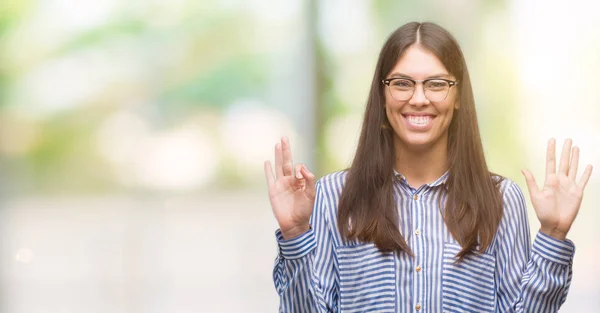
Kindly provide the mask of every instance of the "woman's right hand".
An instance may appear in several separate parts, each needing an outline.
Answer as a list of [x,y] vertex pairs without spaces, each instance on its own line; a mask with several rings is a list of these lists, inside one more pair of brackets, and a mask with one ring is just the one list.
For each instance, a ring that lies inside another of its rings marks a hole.
[[293,165],[289,139],[283,136],[280,143],[276,144],[275,149],[275,170],[276,176],[274,177],[270,161],[265,161],[264,166],[269,192],[270,201],[275,217],[279,224],[284,239],[290,239],[296,237],[309,230],[309,220],[312,213],[315,200],[316,189],[315,188],[315,176],[302,164]]

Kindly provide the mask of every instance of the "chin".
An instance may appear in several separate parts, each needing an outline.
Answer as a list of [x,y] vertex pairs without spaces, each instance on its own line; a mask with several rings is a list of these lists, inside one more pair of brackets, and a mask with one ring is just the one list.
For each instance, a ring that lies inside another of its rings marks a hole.
[[436,141],[436,138],[434,138],[428,134],[418,134],[414,135],[412,134],[408,136],[404,136],[400,137],[400,140],[408,147],[420,148],[424,148],[432,146]]

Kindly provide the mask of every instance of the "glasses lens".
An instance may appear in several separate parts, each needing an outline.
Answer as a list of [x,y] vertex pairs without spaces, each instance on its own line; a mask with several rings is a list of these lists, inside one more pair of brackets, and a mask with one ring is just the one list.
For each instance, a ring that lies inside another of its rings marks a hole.
[[412,81],[404,79],[396,79],[391,81],[389,85],[391,94],[394,99],[402,101],[407,100],[411,98],[413,94],[415,85]]
[[446,98],[450,88],[449,83],[443,80],[430,80],[425,83],[424,87],[425,91],[425,95],[429,101],[435,102],[442,101]]

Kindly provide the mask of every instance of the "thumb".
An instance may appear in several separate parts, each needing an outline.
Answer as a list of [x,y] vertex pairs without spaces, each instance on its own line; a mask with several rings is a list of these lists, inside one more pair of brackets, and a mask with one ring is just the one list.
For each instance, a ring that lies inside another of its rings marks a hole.
[[528,190],[530,194],[530,196],[533,196],[534,193],[538,193],[539,191],[539,189],[534,177],[528,170],[524,169],[521,171],[525,178]]

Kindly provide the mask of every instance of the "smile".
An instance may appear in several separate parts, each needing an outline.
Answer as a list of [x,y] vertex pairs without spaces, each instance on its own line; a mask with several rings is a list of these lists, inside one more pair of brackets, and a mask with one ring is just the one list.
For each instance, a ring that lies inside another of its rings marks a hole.
[[415,128],[420,129],[428,128],[432,122],[435,117],[436,116],[430,115],[420,115],[402,114],[402,115],[407,123],[411,128]]
[[429,124],[432,120],[433,119],[432,116],[423,116],[407,115],[406,117],[408,121],[412,124],[419,125],[425,125]]

